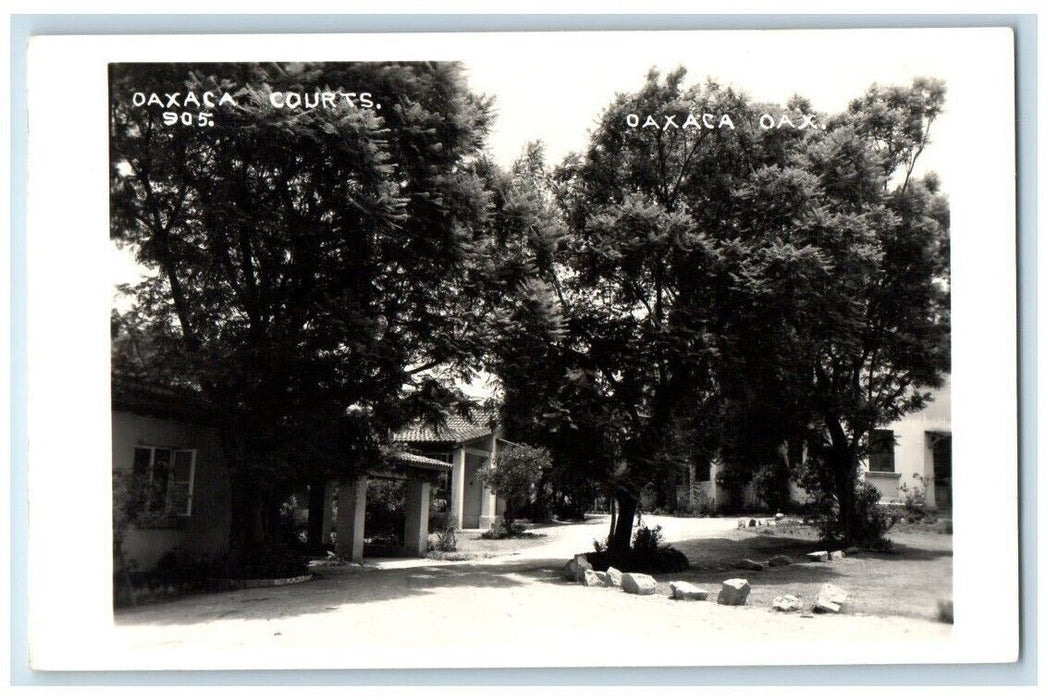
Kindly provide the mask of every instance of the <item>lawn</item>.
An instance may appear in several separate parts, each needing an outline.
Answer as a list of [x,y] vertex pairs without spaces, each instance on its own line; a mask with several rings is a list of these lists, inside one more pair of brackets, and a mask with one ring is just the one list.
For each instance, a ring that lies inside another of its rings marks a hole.
[[[894,615],[930,619],[936,618],[938,599],[952,597],[952,535],[914,528],[894,530],[888,535],[895,545],[890,552],[860,552],[835,561],[811,563],[804,554],[820,548],[814,530],[803,525],[757,530],[746,529],[722,533],[720,537],[682,541],[672,544],[685,553],[692,565],[690,571],[659,576],[659,592],[669,594],[669,580],[686,580],[715,593],[724,579],[738,577],[747,579],[752,587],[748,605],[768,608],[777,595],[792,594],[810,603],[824,583],[833,583],[849,592],[846,613],[862,615]],[[762,562],[777,554],[785,554],[795,560],[792,566],[767,568],[761,572],[733,568],[733,563],[746,558]]]

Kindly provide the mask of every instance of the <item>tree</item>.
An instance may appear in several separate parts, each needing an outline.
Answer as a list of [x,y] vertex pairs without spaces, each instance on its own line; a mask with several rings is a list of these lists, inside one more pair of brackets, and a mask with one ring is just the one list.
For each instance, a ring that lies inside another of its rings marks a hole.
[[[619,95],[600,117],[586,153],[569,157],[550,177],[530,154],[516,179],[517,199],[531,204],[505,245],[519,262],[514,306],[515,340],[502,358],[502,373],[531,421],[546,421],[557,434],[573,438],[576,451],[590,453],[574,465],[613,488],[620,514],[609,544],[615,549],[627,549],[641,489],[653,481],[672,499],[672,479],[680,467],[719,456],[747,480],[763,466],[769,492],[804,466],[807,485],[823,498],[845,540],[859,538],[858,469],[869,429],[920,408],[948,366],[948,212],[934,176],[915,177],[916,164],[943,103],[942,85],[918,79],[911,88],[873,88],[840,116],[817,115],[806,100],[794,97],[785,107],[761,104],[715,82],[685,88],[683,68],[663,77],[652,71],[640,91]],[[714,127],[675,128],[702,114],[712,114]],[[768,129],[762,115],[777,115]]]
[[[934,80],[916,79],[910,87],[872,87],[844,113],[827,119],[825,129],[778,165],[757,170],[738,194],[738,228],[745,258],[734,293],[739,295],[732,333],[732,364],[726,372],[735,388],[749,383],[752,393],[737,392],[734,407],[746,426],[759,424],[769,437],[761,442],[765,450],[776,440],[791,442],[795,457],[806,451],[804,483],[831,516],[826,533],[835,539],[866,544],[880,535],[865,522],[877,516],[859,484],[859,464],[868,451],[870,430],[922,408],[949,368],[949,302],[948,205],[933,174],[915,177],[915,168],[944,100],[944,85]],[[770,416],[756,417],[764,409],[754,395],[782,398]]]
[[504,518],[507,523],[513,522],[518,504],[527,503],[544,474],[550,467],[550,454],[545,448],[509,443],[504,443],[500,449],[496,464],[489,467],[480,474],[481,481],[490,488],[493,493],[505,499],[506,503]]
[[[387,433],[413,417],[436,415],[461,399],[452,382],[470,375],[483,344],[471,303],[485,246],[479,238],[489,198],[471,167],[480,153],[490,119],[490,102],[470,93],[457,63],[309,64],[122,65],[111,68],[112,239],[133,249],[139,262],[155,273],[131,290],[137,326],[147,328],[159,367],[178,367],[178,380],[200,388],[223,418],[222,440],[232,476],[231,560],[264,544],[281,497],[305,482],[329,475],[348,477],[379,457]],[[165,126],[161,108],[134,105],[134,93],[230,94],[234,99],[213,109],[214,126]],[[376,96],[370,105],[345,98],[301,109],[274,106],[273,93],[311,95],[344,90]]]

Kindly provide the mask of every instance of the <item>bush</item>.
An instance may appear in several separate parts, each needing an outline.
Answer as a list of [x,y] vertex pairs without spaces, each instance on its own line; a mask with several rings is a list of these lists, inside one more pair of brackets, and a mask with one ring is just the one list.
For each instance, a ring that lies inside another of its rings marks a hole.
[[891,548],[886,538],[887,533],[896,521],[887,508],[878,504],[882,494],[869,482],[861,482],[855,492],[856,526],[852,542],[840,523],[838,506],[835,502],[825,507],[818,522],[819,534],[823,540],[834,543],[843,543],[875,548]]
[[685,555],[675,548],[664,544],[660,525],[652,529],[641,524],[635,529],[632,546],[629,551],[620,553],[609,550],[604,544],[594,540],[594,552],[586,554],[587,558],[596,570],[606,571],[610,565],[623,571],[643,573],[672,573],[686,570],[691,566]]
[[487,540],[522,539],[530,539],[543,536],[537,533],[528,532],[522,524],[503,519],[494,523],[490,529],[481,534],[481,538]]
[[544,448],[506,443],[500,450],[495,464],[478,472],[480,479],[492,492],[505,500],[507,504],[506,518],[511,520],[513,516],[512,509],[515,503],[526,504],[530,502],[533,490],[540,481],[544,472],[549,470],[551,464],[549,452]]
[[910,517],[917,519],[923,518],[926,513],[926,483],[924,477],[918,473],[913,473],[915,484],[912,490],[905,482],[899,486],[899,491],[904,495],[904,507]]
[[435,538],[432,538],[427,544],[427,551],[450,552],[456,551],[457,547],[456,531],[453,520],[449,517],[444,519],[443,525],[434,531]]

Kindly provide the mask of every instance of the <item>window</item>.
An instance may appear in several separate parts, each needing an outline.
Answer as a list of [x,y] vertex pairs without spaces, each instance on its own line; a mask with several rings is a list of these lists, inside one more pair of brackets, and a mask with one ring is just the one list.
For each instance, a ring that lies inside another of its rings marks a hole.
[[895,444],[895,436],[891,430],[873,430],[870,435],[869,472],[895,472],[895,458],[894,454]]
[[711,480],[711,464],[709,460],[700,460],[696,463],[695,472],[695,481],[700,482],[707,482]]
[[193,481],[195,468],[196,450],[143,446],[139,446],[134,449],[133,477],[145,490],[145,504],[147,513],[157,515],[188,516],[191,514]]

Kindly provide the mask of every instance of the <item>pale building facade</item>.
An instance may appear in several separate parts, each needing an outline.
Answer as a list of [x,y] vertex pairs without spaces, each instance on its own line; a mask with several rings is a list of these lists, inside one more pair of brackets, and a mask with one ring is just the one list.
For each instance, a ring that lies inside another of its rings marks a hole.
[[[932,399],[925,408],[875,431],[871,438],[873,452],[862,466],[862,478],[873,485],[881,493],[881,503],[904,503],[908,495],[917,497],[922,494],[927,507],[941,511],[949,511],[952,507],[951,381],[947,377],[942,387],[931,391]],[[677,493],[679,508],[695,511],[704,510],[713,511],[724,510],[732,505],[732,492],[717,482],[717,475],[724,468],[715,460],[701,468],[694,465],[678,474]],[[759,510],[763,508],[751,485],[745,485],[736,504],[743,510]],[[794,483],[790,488],[793,501],[804,503],[809,495]]]

